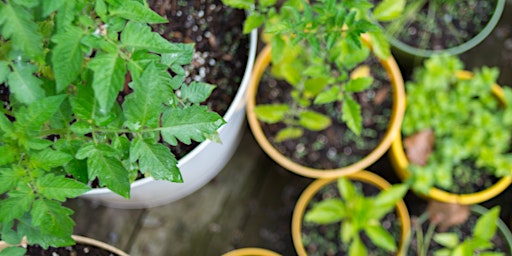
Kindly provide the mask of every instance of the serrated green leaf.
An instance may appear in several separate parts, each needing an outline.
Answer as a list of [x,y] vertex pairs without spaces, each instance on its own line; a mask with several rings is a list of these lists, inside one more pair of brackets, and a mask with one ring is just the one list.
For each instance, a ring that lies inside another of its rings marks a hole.
[[114,192],[126,198],[130,198],[130,183],[128,177],[128,172],[120,160],[112,156],[112,152],[104,147],[98,147],[98,145],[89,157],[88,156],[87,162],[89,170],[89,179],[93,180],[97,177],[101,186],[105,186]]
[[371,77],[360,77],[362,78],[351,79],[344,87],[345,90],[349,92],[360,92],[366,90],[373,82],[373,78]]
[[72,210],[63,206],[59,202],[51,200],[45,199],[39,199],[34,202],[31,213],[33,226],[34,225],[38,227],[46,234],[49,234],[55,236],[70,237],[73,232],[74,221],[69,217],[73,212]]
[[259,105],[255,107],[254,112],[258,118],[259,119],[264,122],[271,124],[283,121],[286,115],[290,110],[290,106],[283,104],[262,104],[264,105]]
[[50,14],[58,9],[62,6],[63,6],[66,0],[48,0],[42,2],[43,16],[46,17],[50,15]]
[[276,135],[274,139],[274,140],[279,143],[284,141],[287,140],[299,138],[303,135],[303,129],[295,127],[288,127],[281,129]]
[[[92,156],[92,155],[96,149],[96,147],[91,141],[90,143],[86,143],[81,145],[78,149],[75,156],[78,159],[82,160]],[[113,152],[113,149],[112,150]]]
[[249,16],[246,19],[244,23],[243,29],[243,33],[246,34],[250,33],[252,30],[256,29],[261,26],[264,22],[265,20],[265,16],[257,12],[251,12]]
[[16,117],[15,128],[17,130],[39,130],[42,125],[50,119],[53,115],[59,108],[66,96],[67,95],[59,95],[55,96],[50,96],[36,101],[29,105],[28,108],[20,109]]
[[38,30],[38,26],[33,19],[33,15],[23,7],[8,3],[7,4],[1,3],[0,6],[0,32],[4,39],[11,39],[13,43],[13,48],[21,50],[28,56],[42,61],[43,51],[42,36]]
[[177,65],[185,65],[189,64],[192,60],[194,52],[194,44],[188,43],[174,43],[175,51],[168,52],[161,55],[162,57],[162,63],[168,66]]
[[19,153],[18,148],[14,147],[10,145],[3,145],[1,146],[0,147],[0,166],[1,166],[15,162],[17,160],[18,154]]
[[105,0],[110,6],[109,11],[111,16],[118,16],[126,19],[135,21],[140,22],[153,24],[158,23],[165,23],[169,21],[162,17],[140,2],[135,0]]
[[[61,208],[55,209],[50,206],[46,205],[49,200],[45,200],[45,202],[41,202],[41,200],[36,204],[41,204],[41,207],[33,205],[39,209],[34,212],[48,210],[48,216],[44,216],[47,218],[40,219],[42,225],[38,226],[34,224],[33,219],[32,221],[33,216],[28,214],[24,215],[22,219],[19,220],[18,227],[18,232],[22,234],[26,237],[29,244],[36,244],[44,248],[48,248],[49,246],[62,247],[75,244],[75,241],[72,239],[71,234],[73,228],[74,222],[70,220],[68,212],[72,211],[57,204]],[[63,215],[59,217],[62,222],[55,226],[51,226],[51,219],[59,214]],[[55,233],[59,233],[53,230],[53,228],[62,230],[62,232],[58,234],[52,234]],[[42,222],[49,220],[49,222]],[[33,210],[32,214],[34,214]]]
[[311,110],[307,110],[300,113],[299,114],[299,124],[305,128],[310,130],[313,131],[320,131],[325,129],[330,126],[332,122],[330,118],[329,117],[325,115]]
[[81,49],[81,41],[83,34],[82,30],[73,26],[69,26],[66,30],[57,34],[52,37],[52,40],[55,44],[51,57],[52,57],[52,64],[56,82],[57,92],[60,92],[68,87],[68,85],[76,79],[81,72],[84,58]]
[[0,201],[0,222],[2,223],[14,220],[20,218],[24,213],[28,212],[35,198],[35,196],[31,190],[25,187],[9,192],[9,197]]
[[12,169],[8,168],[0,168],[0,194],[2,194],[14,188],[20,180],[20,178]]
[[396,241],[394,239],[392,235],[381,226],[379,225],[366,225],[364,230],[372,242],[372,243],[381,248],[390,252],[395,252],[397,249]]
[[331,103],[335,101],[343,99],[342,98],[342,94],[340,94],[340,87],[336,86],[331,86],[328,90],[321,92],[316,96],[314,100],[314,104],[324,104]]
[[88,122],[80,120],[81,121],[74,122],[70,127],[70,131],[78,135],[84,135],[92,132],[92,125]]
[[92,86],[94,90],[94,95],[100,107],[100,112],[105,113],[109,111],[114,103],[118,94],[122,90],[125,80],[126,66],[123,59],[122,59],[116,54],[108,53],[106,54],[99,54],[88,63],[87,67],[94,72],[93,82]]
[[342,115],[341,119],[346,123],[349,129],[357,135],[359,136],[361,132],[362,126],[361,108],[360,106],[356,101],[349,97],[345,97],[345,98],[342,105]]
[[205,101],[211,94],[212,92],[215,88],[215,86],[207,83],[201,82],[195,82],[195,81],[190,83],[190,85],[183,85],[181,88],[181,98],[189,101],[195,104],[198,104]]
[[307,212],[304,217],[306,222],[311,222],[319,224],[329,224],[338,222],[344,219],[347,214],[345,204],[339,199],[334,198],[332,199],[327,199],[320,202],[314,205],[312,209]]
[[393,20],[401,15],[404,9],[406,1],[404,0],[383,0],[377,5],[373,11],[373,18],[378,21],[384,21],[384,22]]
[[164,109],[163,103],[167,101],[170,97],[170,91],[165,82],[168,77],[162,77],[162,72],[164,76],[168,76],[167,70],[158,69],[154,64],[150,64],[143,72],[139,78],[131,84],[133,91],[132,93],[125,97],[125,100],[122,106],[126,120],[129,124],[128,127],[150,127],[154,128],[158,126],[160,116]]
[[328,81],[327,77],[313,77],[315,78],[308,79],[304,82],[305,92],[307,92],[311,97],[315,97],[316,96],[328,85]]
[[76,87],[76,94],[72,96],[70,100],[71,106],[75,115],[80,119],[82,119],[91,123],[97,115],[96,113],[99,107],[97,102],[94,98],[94,92],[92,88],[93,87],[80,85]]
[[174,146],[178,144],[178,140],[188,145],[193,140],[199,142],[201,142],[213,135],[225,122],[219,114],[209,111],[206,106],[193,106],[182,109],[170,109],[165,112],[162,118],[162,124],[161,133],[164,140],[168,143]]
[[7,134],[9,135],[13,133],[14,133],[14,129],[13,125],[9,119],[4,115],[6,114],[0,113],[0,130],[1,130]]
[[255,1],[253,0],[222,0],[222,3],[225,5],[236,8],[248,10],[249,9],[253,6]]
[[90,188],[85,184],[77,181],[73,179],[67,178],[63,176],[56,176],[52,174],[48,174],[37,180],[37,185],[39,192],[43,196],[48,199],[57,200],[63,202],[68,198],[73,198],[77,197],[90,190]]
[[167,180],[173,182],[183,182],[180,171],[177,166],[177,161],[175,157],[171,152],[170,149],[162,144],[156,143],[137,137],[130,146],[130,157],[132,162],[138,159],[141,172],[146,173],[150,172],[152,177],[158,180]]
[[37,77],[33,74],[37,71],[37,67],[31,64],[25,63],[18,63],[12,66],[12,72],[10,72],[7,78],[7,84],[9,87],[10,91],[18,101],[27,105],[45,96],[45,91],[41,88],[42,81]]
[[150,27],[145,24],[137,22],[128,22],[125,28],[121,34],[121,41],[124,46],[133,48],[137,50],[139,49],[148,50],[157,53],[175,53],[181,51],[181,47],[171,42],[164,38],[156,32],[152,32]]
[[26,248],[14,246],[10,247],[8,247],[0,251],[0,256],[24,256],[27,250],[26,249]]
[[48,148],[33,154],[32,153],[30,160],[32,165],[36,168],[40,168],[45,170],[49,170],[56,167],[61,167],[71,160],[73,157],[66,153],[54,150]]

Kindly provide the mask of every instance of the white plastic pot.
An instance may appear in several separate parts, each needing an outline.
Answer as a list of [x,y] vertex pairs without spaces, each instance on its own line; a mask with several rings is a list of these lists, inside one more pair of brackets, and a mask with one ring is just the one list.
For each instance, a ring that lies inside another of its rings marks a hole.
[[184,197],[194,192],[199,189],[215,177],[231,158],[240,141],[244,131],[245,119],[246,93],[255,57],[257,44],[257,31],[255,30],[250,33],[250,45],[248,59],[245,72],[240,86],[231,105],[224,116],[227,123],[219,129],[218,133],[222,143],[218,143],[210,141],[205,141],[200,144],[178,162],[178,166],[181,172],[184,182],[182,183],[174,183],[166,181],[156,180],[150,177],[138,180],[133,183],[131,187],[131,195],[130,199],[123,198],[106,188],[94,189],[81,196],[82,197],[111,207],[132,209],[154,207],[175,201]]

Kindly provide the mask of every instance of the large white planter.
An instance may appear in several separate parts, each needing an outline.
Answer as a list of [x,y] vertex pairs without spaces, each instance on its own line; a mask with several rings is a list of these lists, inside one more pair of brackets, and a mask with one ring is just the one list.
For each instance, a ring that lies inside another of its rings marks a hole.
[[119,208],[147,208],[169,203],[182,198],[194,192],[203,186],[216,176],[231,158],[240,141],[244,130],[245,120],[246,93],[255,57],[257,44],[257,32],[255,29],[250,35],[250,47],[246,69],[241,84],[235,97],[231,105],[224,116],[227,123],[219,129],[219,135],[222,143],[218,143],[210,141],[204,141],[184,157],[180,159],[178,163],[184,182],[182,183],[174,183],[166,181],[156,180],[150,177],[135,181],[131,187],[131,199],[126,199],[105,188],[98,189],[94,189],[82,195],[81,197],[112,207]]

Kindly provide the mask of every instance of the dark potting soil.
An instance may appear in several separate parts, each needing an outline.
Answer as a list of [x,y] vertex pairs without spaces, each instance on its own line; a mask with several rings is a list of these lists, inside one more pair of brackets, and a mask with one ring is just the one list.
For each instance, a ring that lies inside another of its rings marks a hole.
[[36,245],[27,247],[27,251],[26,255],[29,256],[116,256],[118,255],[102,249],[88,245],[76,244],[72,246],[56,248],[50,247],[48,249],[44,249],[41,247]]
[[[341,224],[337,223],[328,225],[320,225],[303,221],[302,232],[302,241],[307,254],[311,256],[343,256],[348,255],[348,245],[341,242],[340,237]],[[401,226],[398,218],[396,212],[391,212],[382,218],[380,222],[385,229],[394,237],[396,242],[400,241],[401,230]],[[321,189],[313,198],[308,204],[306,211],[307,213],[316,203],[329,198],[339,198],[340,196],[335,182]],[[361,231],[360,236],[368,252],[368,256],[374,256],[389,255],[389,252],[375,246],[365,234]],[[351,181],[362,191],[365,196],[376,196],[381,190],[369,184],[357,181]]]
[[[473,212],[472,211],[465,223],[448,228],[449,229],[443,232],[451,232],[455,233],[459,235],[459,241],[462,241],[467,238],[471,236],[477,220],[480,215]],[[498,228],[495,234],[491,241],[494,245],[493,249],[489,249],[489,251],[497,252],[501,252],[505,255],[512,255],[508,246],[506,239],[502,235]],[[420,225],[420,218],[412,216],[411,219],[411,239],[407,256],[414,256],[418,255],[418,242],[416,238],[417,225]],[[444,248],[436,242],[432,240],[431,241],[428,248],[428,256],[434,255],[434,252],[438,250]],[[421,227],[423,231],[423,234],[425,234],[428,228],[428,220],[422,223],[421,222]]]
[[[374,78],[374,83],[366,91],[355,94],[355,99],[360,103],[363,120],[363,127],[360,137],[353,133],[340,118],[341,104],[336,103],[319,106],[313,106],[313,110],[330,116],[333,122],[331,126],[321,132],[314,132],[306,130],[300,138],[277,143],[273,139],[280,130],[285,127],[282,123],[274,124],[260,123],[266,136],[276,149],[282,154],[293,161],[302,165],[319,169],[331,169],[340,168],[355,163],[367,155],[379,144],[388,128],[393,105],[391,84],[388,75],[377,59],[372,57],[366,64],[371,67],[370,75]],[[290,94],[293,87],[284,81],[274,79],[267,70],[261,79],[256,97],[256,104],[288,103],[292,101]]]
[[[450,3],[443,4],[437,3],[441,1],[430,1],[420,0],[423,4],[419,12],[413,12],[408,15],[404,11],[404,15],[396,21],[382,24],[390,35],[406,44],[420,49],[433,50],[441,50],[454,47],[468,41],[476,36],[487,25],[493,14],[497,4],[497,0],[492,0],[480,1],[476,0],[460,1],[449,1]],[[408,5],[419,1],[407,1]],[[401,22],[397,27],[390,24]],[[440,7],[434,9],[434,5]],[[402,19],[407,19],[407,21],[402,21]],[[375,2],[381,2],[376,0]]]
[[[148,3],[151,9],[168,19],[168,23],[154,26],[155,31],[172,42],[195,43],[195,52],[192,64],[185,68],[188,74],[185,82],[197,81],[210,83],[217,86],[205,103],[209,108],[223,116],[227,111],[237,92],[245,71],[248,58],[249,44],[248,36],[242,33],[243,23],[246,17],[244,11],[230,8],[223,5],[221,0],[199,0],[195,1],[181,0],[149,0]],[[171,149],[178,159],[182,157],[195,148],[199,143],[194,142],[189,145],[181,144]]]

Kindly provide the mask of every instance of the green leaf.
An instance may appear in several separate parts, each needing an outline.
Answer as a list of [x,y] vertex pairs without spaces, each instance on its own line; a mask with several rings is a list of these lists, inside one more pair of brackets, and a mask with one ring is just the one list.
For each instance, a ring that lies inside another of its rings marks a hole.
[[45,91],[41,88],[42,81],[37,77],[33,74],[37,71],[37,67],[31,64],[25,63],[18,63],[12,66],[12,72],[8,75],[7,79],[7,83],[9,87],[10,91],[18,101],[27,105],[45,96]]
[[20,109],[16,117],[17,119],[15,125],[16,129],[22,129],[37,130],[47,121],[52,117],[59,108],[66,96],[67,95],[59,95],[55,96],[50,96],[39,100],[34,102],[27,107],[29,108]]
[[366,90],[373,82],[373,78],[371,77],[360,77],[362,78],[351,79],[344,87],[345,90],[349,92],[360,92]]
[[306,111],[304,111],[300,113],[299,114],[299,124],[305,128],[310,130],[313,131],[320,131],[325,129],[331,125],[331,120],[329,117],[317,112],[310,110]]
[[128,177],[128,172],[125,168],[120,160],[112,156],[113,153],[111,147],[102,147],[96,146],[87,160],[89,171],[89,180],[93,180],[97,177],[99,180],[101,186],[105,186],[114,192],[126,198],[130,198],[130,183]]
[[37,180],[37,184],[40,194],[44,195],[45,198],[50,199],[57,200],[63,202],[68,198],[73,198],[77,197],[90,190],[90,188],[85,184],[77,181],[73,179],[67,178],[63,176],[56,176],[52,174],[48,174]]
[[169,21],[162,17],[140,2],[135,0],[105,0],[110,6],[109,11],[111,16],[118,16],[126,19],[144,23],[148,23],[152,24],[157,23],[165,23]]
[[283,121],[286,115],[290,110],[290,106],[283,104],[262,104],[264,105],[259,105],[254,108],[254,111],[257,117],[262,121],[271,124]]
[[250,9],[253,5],[255,1],[253,0],[222,0],[222,3],[225,5],[236,8],[240,9],[244,9],[246,10]]
[[453,249],[457,246],[459,245],[459,237],[457,233],[436,233],[438,234],[434,234],[433,238],[435,242],[445,247]]
[[70,25],[66,30],[57,34],[52,37],[52,41],[56,44],[53,49],[51,57],[57,88],[57,92],[60,92],[76,79],[81,72],[84,58],[81,49],[81,40],[84,33],[78,28]]
[[345,178],[339,178],[337,182],[337,186],[341,197],[345,200],[351,200],[357,196],[359,194],[352,182]]
[[145,173],[149,172],[154,179],[161,180],[167,180],[173,182],[184,182],[177,166],[177,161],[175,157],[171,152],[170,149],[162,144],[157,143],[137,137],[131,144],[130,151],[130,157],[132,162],[138,159],[141,172]]
[[[43,199],[39,199],[34,202],[33,207],[31,212],[32,220],[33,225],[39,227],[44,233],[65,238],[66,237],[70,238],[73,232],[74,221],[72,220],[70,216],[73,212],[72,210],[61,205],[61,203],[51,200]],[[31,239],[28,236],[27,239]]]
[[4,194],[6,192],[15,188],[17,184],[20,180],[20,178],[12,169],[8,168],[0,168],[0,194]]
[[375,198],[375,207],[381,209],[386,209],[389,211],[388,212],[394,208],[399,201],[403,199],[409,188],[410,187],[406,184],[401,184],[397,185],[394,185],[388,189],[382,190]]
[[19,6],[10,3],[4,4],[3,1],[0,5],[0,32],[4,39],[11,39],[13,43],[13,48],[22,50],[27,56],[41,60],[43,55],[42,36],[39,31],[39,28],[32,15],[28,10]]
[[490,240],[494,235],[497,229],[497,222],[499,218],[500,206],[496,206],[484,214],[479,217],[474,227],[473,233],[473,237],[485,240]]
[[364,244],[360,239],[358,236],[356,236],[351,244],[350,244],[348,256],[363,256],[368,254],[367,251],[367,250]]
[[0,146],[0,166],[1,166],[12,163],[16,161],[18,156],[19,156],[19,152],[18,148],[16,148],[10,145],[2,145],[4,146]]
[[259,27],[263,24],[265,20],[265,16],[257,12],[251,12],[244,22],[243,31],[244,34],[248,34],[249,33],[253,30],[258,28]]
[[397,246],[395,241],[392,235],[381,226],[379,225],[366,225],[364,230],[372,242],[377,246],[390,252],[394,252],[397,250]]
[[[305,91],[313,97],[317,96],[328,84],[328,79],[325,77],[314,77],[316,78],[307,79],[304,83]],[[337,86],[332,86],[335,87]]]
[[336,86],[332,86],[332,87],[325,91],[319,93],[314,100],[314,104],[324,104],[331,103],[337,100],[340,100],[340,91],[340,87]]
[[42,228],[34,225],[32,222],[30,215],[24,215],[24,217],[19,221],[18,226],[18,232],[26,236],[27,240],[29,244],[36,244],[44,248],[48,248],[50,246],[58,247],[62,247],[72,245],[76,242],[72,239],[71,234],[67,234],[53,235],[48,232]]
[[182,50],[182,46],[173,43],[164,38],[160,34],[151,31],[151,28],[147,25],[142,23],[136,22],[128,22],[125,27],[121,34],[121,41],[124,46],[132,48],[138,50],[145,50],[157,53],[174,53],[178,52]]
[[66,153],[54,150],[48,148],[31,155],[30,162],[34,167],[39,168],[46,170],[50,170],[51,168],[60,167],[64,165],[68,162],[74,158]]
[[386,60],[391,56],[391,52],[390,47],[388,40],[384,34],[380,31],[371,31],[373,32],[368,32],[370,39],[372,43],[372,47],[373,51],[378,58],[382,60]]
[[390,21],[400,16],[402,13],[405,6],[406,1],[404,0],[384,0],[378,4],[373,11],[373,18],[378,21]]
[[304,217],[306,222],[311,222],[319,224],[329,224],[338,222],[342,220],[347,216],[346,207],[342,201],[333,197],[332,199],[327,199],[315,204],[313,208],[306,213]]
[[212,92],[215,88],[215,86],[207,83],[201,82],[195,82],[195,81],[190,83],[190,85],[183,85],[181,88],[181,95],[182,99],[184,99],[196,104],[203,102],[210,96]]
[[184,44],[177,43],[173,43],[173,47],[176,49],[173,51],[168,52],[161,55],[162,63],[168,66],[177,65],[185,65],[189,64],[192,60],[194,52],[194,44],[188,43],[182,43]]
[[18,189],[9,193],[9,197],[0,201],[0,222],[3,223],[17,219],[21,217],[25,213],[29,211],[32,204],[35,198],[35,196],[31,190],[26,187],[18,188]]
[[136,127],[150,127],[157,128],[160,116],[164,109],[163,103],[167,101],[170,97],[170,91],[164,82],[167,77],[162,77],[162,71],[164,75],[168,75],[167,70],[159,70],[154,64],[150,64],[143,72],[139,79],[135,80],[131,85],[133,92],[127,96],[125,98],[123,105],[124,113],[127,122],[132,124]]
[[4,61],[0,61],[0,84],[5,82],[7,78],[9,73],[10,73],[10,68],[9,70],[8,62]]
[[0,256],[24,256],[27,250],[26,249],[26,248],[14,246],[10,247],[8,247],[0,251]]
[[303,129],[295,127],[288,127],[281,129],[276,135],[274,139],[275,139],[275,141],[279,143],[284,141],[287,140],[299,138],[303,135]]
[[193,106],[182,109],[170,109],[165,112],[162,118],[162,124],[161,133],[164,140],[168,143],[174,146],[178,144],[178,140],[188,145],[192,140],[200,142],[217,133],[216,132],[225,122],[219,114],[209,111],[206,106]]
[[50,14],[58,9],[62,6],[63,6],[66,0],[48,0],[42,2],[43,16],[46,17],[50,15]]
[[361,108],[360,106],[356,101],[349,97],[345,97],[342,107],[342,115],[341,119],[346,123],[350,130],[354,132],[355,134],[359,136],[361,132],[362,126]]
[[105,113],[109,111],[114,103],[119,92],[123,87],[125,79],[126,67],[124,61],[116,54],[109,53],[105,54],[99,54],[88,63],[87,67],[94,72],[94,77],[92,86],[94,90],[95,97],[100,107],[100,112]]

